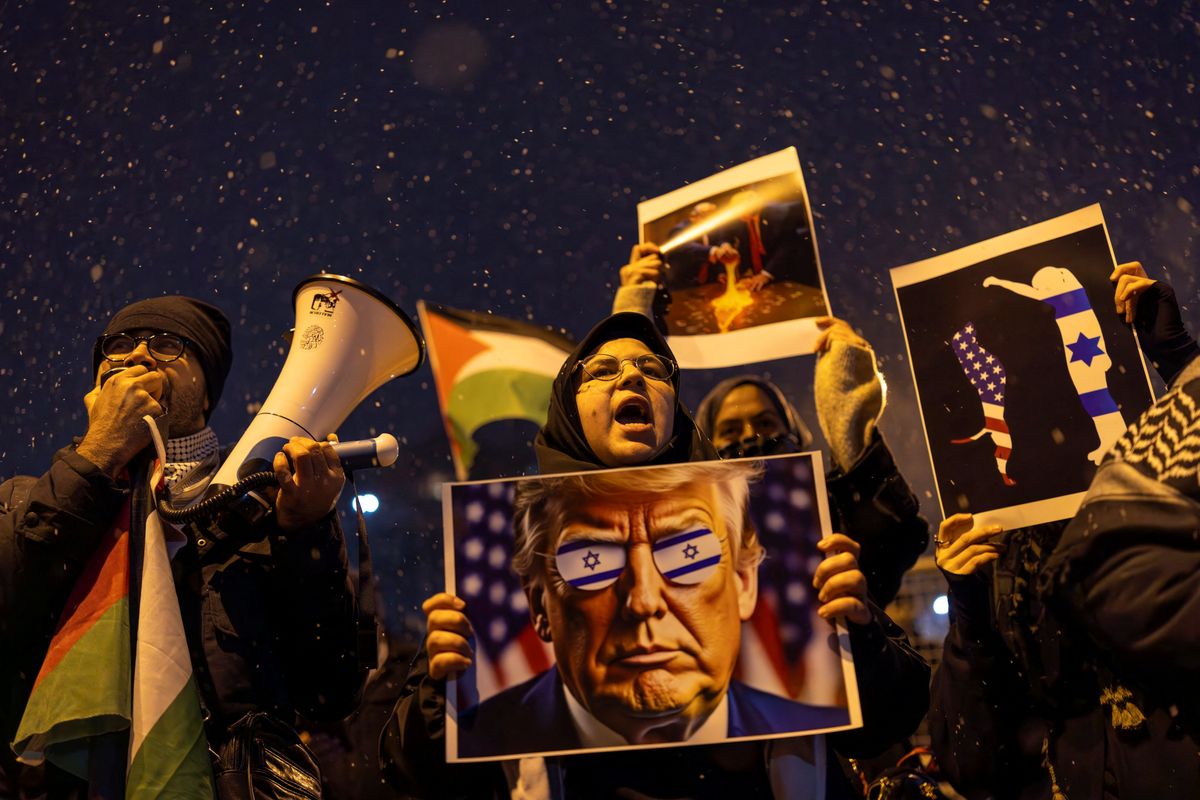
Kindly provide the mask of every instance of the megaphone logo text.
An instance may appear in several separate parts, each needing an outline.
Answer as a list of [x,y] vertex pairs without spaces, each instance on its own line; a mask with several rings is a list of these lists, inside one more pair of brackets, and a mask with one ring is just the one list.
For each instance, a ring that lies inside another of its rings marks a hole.
[[[358,404],[383,383],[415,371],[424,359],[424,344],[413,321],[381,292],[345,276],[321,274],[303,280],[294,292],[295,335],[282,370],[269,396],[213,480],[213,485],[234,485],[245,461],[256,461],[248,469],[270,469],[270,458],[278,448],[278,441],[301,435],[319,441],[337,429]],[[314,316],[321,317],[320,323],[308,321]]]
[[319,292],[313,294],[310,306],[310,312],[326,316],[332,316],[343,290],[335,290],[331,289],[325,293]]

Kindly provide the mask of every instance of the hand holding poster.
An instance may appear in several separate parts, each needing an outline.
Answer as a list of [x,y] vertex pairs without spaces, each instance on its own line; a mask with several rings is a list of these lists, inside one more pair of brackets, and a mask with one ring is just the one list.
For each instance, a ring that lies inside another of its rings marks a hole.
[[757,461],[706,462],[448,485],[445,494],[447,587],[464,600],[475,635],[473,667],[448,686],[447,759],[453,761],[600,750],[673,746],[840,730],[862,725],[847,634],[817,616],[811,577],[822,556],[815,546],[829,526],[819,456],[798,454]]
[[1112,275],[1115,263],[1099,205],[891,271],[944,518],[968,510],[980,524],[999,523],[1009,528],[1068,518],[1073,515],[1103,456],[1153,399],[1145,366],[1132,330],[1114,310]]
[[665,286],[656,311],[666,328],[670,344],[682,367],[723,367],[812,353],[817,335],[814,319],[829,313],[806,189],[795,148],[789,148],[727,170],[638,205],[640,241],[658,244],[666,261]]

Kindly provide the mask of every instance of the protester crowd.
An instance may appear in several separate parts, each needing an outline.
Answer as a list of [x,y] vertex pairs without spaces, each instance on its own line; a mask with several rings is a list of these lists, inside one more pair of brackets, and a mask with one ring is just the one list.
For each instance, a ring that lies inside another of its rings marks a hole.
[[[967,512],[944,519],[933,538],[935,559],[949,586],[951,628],[934,674],[885,610],[930,539],[930,530],[879,429],[884,394],[870,345],[844,320],[822,317],[812,392],[831,467],[825,483],[834,532],[822,539],[812,587],[819,617],[844,621],[853,650],[863,725],[831,734],[469,763],[447,762],[447,680],[464,674],[476,658],[473,627],[462,599],[443,591],[423,602],[428,629],[418,652],[385,647],[378,663],[364,663],[356,643],[357,604],[334,504],[344,480],[330,443],[294,438],[276,453],[269,514],[230,526],[218,542],[176,534],[158,519],[150,497],[163,488],[184,504],[202,494],[226,453],[207,424],[231,365],[230,328],[221,311],[199,300],[174,296],[139,301],[114,314],[94,347],[87,431],[56,454],[45,475],[10,479],[0,489],[0,721],[5,739],[0,788],[14,796],[117,797],[135,782],[162,796],[311,797],[324,796],[470,798],[862,797],[862,777],[905,754],[909,736],[927,718],[933,746],[919,768],[968,798],[1200,798],[1200,546],[1200,436],[1200,348],[1185,329],[1172,290],[1132,262],[1113,272],[1114,303],[1169,389],[1106,455],[1079,512],[1072,520],[1012,530],[980,524]],[[623,270],[612,314],[591,329],[559,369],[535,450],[541,476],[586,474],[617,467],[696,464],[809,450],[814,437],[783,390],[762,375],[746,374],[714,385],[693,413],[679,398],[684,376],[653,318],[653,297],[666,280],[664,260],[654,245],[637,245]],[[603,708],[577,708],[572,686],[587,678],[587,660],[561,646],[563,620],[581,611],[547,565],[552,555],[532,542],[518,570],[535,630],[560,656],[552,679],[511,700],[546,709],[545,728],[597,742],[617,720]],[[635,632],[672,623],[696,630],[634,528],[605,625]],[[742,620],[762,553],[753,533],[731,522],[720,553],[730,559],[707,613]],[[704,716],[775,712],[750,690],[723,687]],[[935,781],[918,777],[873,788],[879,797],[936,797]],[[518,499],[517,535],[537,536],[536,514],[551,498]],[[141,645],[161,632],[165,657],[162,675],[145,675]],[[76,704],[91,727],[68,733],[42,723]],[[163,579],[123,593],[134,568]],[[632,729],[631,739],[666,742],[654,724]],[[120,637],[138,642],[137,656],[106,648]],[[30,762],[56,754],[36,770],[16,764],[14,751]],[[130,715],[130,691],[152,715]],[[654,650],[632,650],[634,658],[653,660]]]

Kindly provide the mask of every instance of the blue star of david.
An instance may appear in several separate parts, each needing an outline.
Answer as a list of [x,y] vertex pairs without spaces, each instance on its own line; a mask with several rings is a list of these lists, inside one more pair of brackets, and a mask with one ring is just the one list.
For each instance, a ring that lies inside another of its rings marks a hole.
[[1098,345],[1101,337],[1087,337],[1081,331],[1075,343],[1068,343],[1067,346],[1073,355],[1068,362],[1082,361],[1087,366],[1091,366],[1092,360],[1104,354],[1102,349]]
[[694,544],[688,543],[683,550],[683,555],[690,560],[694,559],[699,553],[699,549]]
[[588,569],[594,571],[600,563],[600,558],[598,554],[590,550],[588,550],[583,560],[583,565]]

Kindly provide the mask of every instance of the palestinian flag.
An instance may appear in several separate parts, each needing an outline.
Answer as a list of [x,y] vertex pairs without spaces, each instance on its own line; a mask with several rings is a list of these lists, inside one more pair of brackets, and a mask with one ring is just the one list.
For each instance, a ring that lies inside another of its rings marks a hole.
[[130,665],[131,661],[129,598],[130,509],[128,499],[109,532],[100,542],[73,589],[33,687],[12,748],[22,763],[37,765],[47,759],[60,768],[86,780],[90,738],[128,728],[131,699]]
[[162,521],[156,510],[147,519],[141,582],[133,692],[131,734],[126,798],[213,798],[212,774],[199,697],[169,559],[187,541],[183,535]]
[[128,501],[75,585],[34,686],[13,746],[21,762],[37,765],[45,759],[86,781],[89,776],[88,756],[94,737],[117,731],[130,731],[125,797],[129,800],[160,797],[210,799],[215,795],[200,705],[170,565],[170,555],[183,543],[183,536],[160,522],[156,511],[147,519],[140,588],[136,659],[131,659],[130,591],[130,518]]
[[488,314],[453,309],[421,301],[418,310],[428,347],[441,411],[450,441],[458,480],[466,480],[477,451],[472,434],[483,425],[503,419],[525,419],[542,426],[545,422],[553,380],[574,343],[567,337],[532,324],[514,321]]

